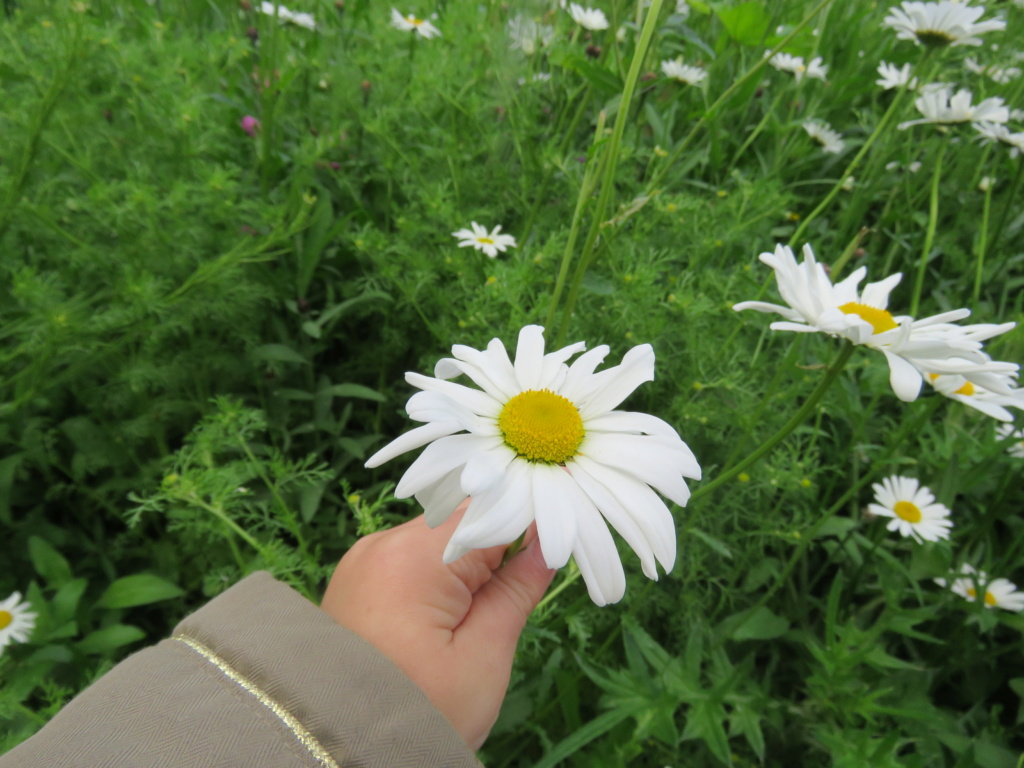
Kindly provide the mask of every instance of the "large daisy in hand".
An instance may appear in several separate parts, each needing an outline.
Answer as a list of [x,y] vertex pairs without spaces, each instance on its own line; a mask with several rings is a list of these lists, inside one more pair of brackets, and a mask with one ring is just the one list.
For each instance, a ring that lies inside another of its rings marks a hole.
[[[439,526],[468,495],[472,499],[444,554],[445,563],[454,561],[470,550],[514,542],[534,520],[547,566],[560,569],[573,556],[596,604],[617,603],[625,591],[625,575],[606,521],[635,549],[648,578],[658,579],[657,562],[667,571],[673,567],[676,551],[674,518],[655,490],[682,507],[691,495],[684,478],[699,479],[702,472],[692,452],[667,422],[647,414],[613,410],[642,383],[654,379],[654,354],[650,344],[633,347],[618,365],[595,373],[610,349],[603,345],[583,354],[569,365],[566,361],[586,348],[582,342],[545,354],[542,327],[530,325],[520,331],[514,363],[500,340],[494,338],[483,351],[459,345],[435,366],[435,378],[408,372],[405,380],[422,391],[411,396],[406,408],[410,418],[425,423],[384,447],[366,463],[372,468],[408,451],[427,446],[402,477],[394,494],[400,498],[414,496],[423,505],[428,525]],[[479,389],[449,381],[460,375],[466,375]]]

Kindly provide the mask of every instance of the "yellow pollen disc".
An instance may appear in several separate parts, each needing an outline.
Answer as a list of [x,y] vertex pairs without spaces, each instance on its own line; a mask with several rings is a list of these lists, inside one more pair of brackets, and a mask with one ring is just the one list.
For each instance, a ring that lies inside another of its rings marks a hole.
[[849,302],[837,308],[845,314],[856,314],[872,326],[876,335],[899,327],[893,317],[888,311],[855,302]]
[[420,26],[424,23],[423,20],[411,16],[406,20],[410,23],[416,26]]
[[922,514],[919,508],[911,502],[903,501],[897,501],[894,506],[893,510],[898,517],[910,523],[919,523],[922,518]]
[[988,606],[993,607],[997,605],[998,601],[994,595],[990,591],[986,591],[984,601]]
[[929,381],[933,382],[935,381],[939,378],[939,374],[933,373],[928,373],[927,376],[929,380]]
[[968,596],[973,599],[976,599],[977,595],[977,593],[974,587],[968,587],[966,591]]
[[0,610],[0,630],[4,629],[12,623],[13,617],[11,613],[5,610]]
[[488,237],[481,237],[477,238],[478,243],[487,244],[494,244],[494,240]]
[[503,434],[505,443],[519,455],[531,461],[552,464],[562,464],[575,454],[584,437],[585,433],[582,420],[576,407],[567,399],[548,390],[529,390],[516,395],[506,403],[498,418],[498,424]]
[[972,383],[968,381],[961,387],[957,389],[954,393],[967,396],[975,395],[975,389]]

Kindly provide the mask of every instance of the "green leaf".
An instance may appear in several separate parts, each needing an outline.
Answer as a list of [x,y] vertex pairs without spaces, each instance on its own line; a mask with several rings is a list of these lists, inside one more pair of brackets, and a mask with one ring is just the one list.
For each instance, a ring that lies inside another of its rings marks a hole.
[[380,402],[384,402],[386,398],[376,391],[363,385],[351,383],[334,384],[319,391],[335,397],[340,397],[359,398],[372,400]]
[[697,528],[693,528],[688,532],[694,535],[706,544],[713,550],[727,559],[733,559],[733,555],[730,549],[722,542],[708,535]]
[[634,711],[627,709],[617,709],[605,713],[592,720],[559,743],[534,764],[534,768],[554,768],[567,758],[580,750],[584,746],[610,730],[624,720],[634,715]]
[[736,41],[742,44],[752,46],[762,46],[769,30],[771,20],[763,3],[756,0],[750,0],[735,6],[729,6],[718,3],[712,4],[712,8],[730,36]]
[[70,565],[64,557],[45,540],[37,536],[30,536],[28,543],[29,555],[37,574],[51,586],[58,587],[71,580],[72,576]]
[[254,349],[252,354],[258,360],[304,364],[307,362],[305,358],[297,352],[285,345],[281,344],[267,344]]
[[597,93],[608,97],[622,93],[624,83],[620,78],[609,70],[578,55],[572,54],[559,61],[554,61],[554,63],[577,73],[587,80]]
[[744,736],[762,764],[764,764],[766,748],[763,734],[760,723],[762,719],[754,709],[744,704],[737,704],[732,710],[730,732]]
[[714,755],[724,764],[731,765],[731,754],[724,725],[726,714],[723,707],[720,703],[709,700],[702,700],[695,703],[691,706],[686,716],[686,726],[683,736],[683,740],[700,739],[706,743]]
[[102,654],[144,638],[146,634],[139,628],[131,625],[115,624],[92,632],[76,644],[77,648],[85,654]]
[[775,614],[769,609],[763,606],[750,611],[745,611],[729,617],[722,624],[723,628],[727,628],[728,636],[737,641],[774,639],[784,634],[789,629],[789,623],[786,619]]
[[156,575],[142,573],[121,578],[113,582],[98,600],[96,606],[101,608],[116,609],[145,605],[181,596],[185,592],[174,584]]

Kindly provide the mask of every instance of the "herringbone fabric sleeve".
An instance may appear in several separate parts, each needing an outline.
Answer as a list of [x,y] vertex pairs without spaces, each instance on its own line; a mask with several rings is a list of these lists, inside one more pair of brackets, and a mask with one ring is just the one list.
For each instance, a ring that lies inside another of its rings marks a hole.
[[472,752],[421,690],[369,643],[335,623],[326,613],[266,573],[254,573],[180,623],[172,638],[130,656],[73,700],[37,734],[0,759],[0,768],[313,768],[481,768]]

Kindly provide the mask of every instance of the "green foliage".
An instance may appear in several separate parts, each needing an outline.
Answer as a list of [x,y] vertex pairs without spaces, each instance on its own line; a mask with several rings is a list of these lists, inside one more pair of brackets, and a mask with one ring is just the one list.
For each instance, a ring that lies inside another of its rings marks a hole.
[[[386,5],[295,1],[317,17],[317,31],[279,23],[231,0],[174,4],[87,2],[22,4],[0,22],[5,147],[0,158],[0,528],[8,541],[0,597],[20,590],[39,615],[31,639],[0,654],[0,750],[27,739],[72,696],[128,653],[168,635],[187,613],[253,570],[268,569],[315,601],[336,561],[356,539],[418,515],[418,505],[392,498],[403,460],[369,472],[361,465],[382,444],[410,426],[401,406],[410,393],[403,371],[428,371],[455,343],[479,347],[547,317],[564,254],[577,259],[591,231],[592,262],[578,273],[576,305],[549,335],[609,344],[613,363],[634,343],[654,345],[658,378],[636,391],[625,407],[656,414],[678,428],[712,481],[776,434],[815,388],[838,351],[825,337],[774,334],[764,317],[732,312],[736,301],[777,299],[768,270],[755,257],[778,242],[809,243],[838,279],[865,265],[874,280],[903,271],[891,309],[899,314],[919,300],[921,316],[969,305],[977,323],[1024,317],[1020,156],[975,141],[967,127],[895,129],[917,115],[910,97],[874,86],[878,61],[911,62],[921,79],[966,82],[974,94],[1022,107],[1020,83],[964,73],[962,47],[929,56],[878,27],[886,8],[864,3],[714,2],[662,8],[631,102],[622,97],[645,18],[636,3],[604,2],[611,29],[582,31],[555,4],[451,1],[436,8],[444,38],[424,41],[390,27]],[[570,564],[526,627],[504,710],[482,755],[489,766],[1016,766],[1024,733],[1023,618],[938,588],[962,562],[1022,584],[1024,557],[1020,464],[995,437],[991,419],[931,391],[907,405],[891,395],[884,363],[861,348],[808,418],[761,460],[676,511],[680,553],[673,571],[650,583],[622,543],[629,590],[618,607],[594,608]],[[892,473],[916,477],[954,511],[951,541],[920,544],[894,536],[865,512],[874,482]],[[516,236],[519,245],[495,259],[456,245],[450,233],[474,221]],[[766,67],[766,48],[827,62],[827,82]],[[548,44],[510,50],[506,24],[522,12],[553,32]],[[1000,3],[1009,25],[998,50],[970,49],[987,63],[1010,64],[1024,11]],[[842,155],[825,154],[800,126],[810,117],[829,121],[848,142]],[[706,81],[689,87],[660,75],[660,62],[678,57],[708,70]],[[988,343],[994,359],[1024,359],[1020,329]],[[239,124],[247,114],[260,122],[251,136]]]

